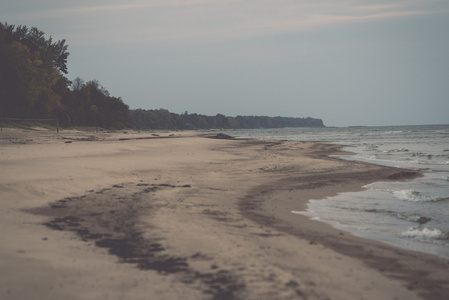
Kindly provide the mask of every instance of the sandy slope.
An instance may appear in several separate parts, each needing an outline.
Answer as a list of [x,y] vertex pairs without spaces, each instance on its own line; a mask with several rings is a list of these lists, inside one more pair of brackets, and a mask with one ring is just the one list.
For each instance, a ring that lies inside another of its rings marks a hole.
[[144,133],[97,134],[63,131],[59,136],[47,131],[25,132],[18,130],[5,129],[0,135],[0,299],[446,299],[449,294],[449,261],[428,255],[401,250],[382,244],[357,238],[301,216],[289,212],[304,207],[307,199],[325,197],[339,192],[359,189],[364,184],[380,179],[414,176],[400,170],[327,158],[327,154],[337,152],[336,146],[314,143],[209,139],[196,133],[160,133],[158,137]]

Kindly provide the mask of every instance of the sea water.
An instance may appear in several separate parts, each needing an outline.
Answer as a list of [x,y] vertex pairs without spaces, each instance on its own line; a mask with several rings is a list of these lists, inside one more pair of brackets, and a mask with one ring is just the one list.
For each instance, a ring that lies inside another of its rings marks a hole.
[[305,215],[315,220],[326,222],[339,229],[348,231],[356,235],[385,242],[408,249],[435,254],[449,259],[449,125],[432,125],[430,126],[356,127],[344,128],[297,128],[231,131],[230,135],[245,138],[310,141],[323,141],[345,145],[343,149],[356,154],[348,156],[340,156],[343,158],[417,170],[421,170],[425,176],[412,180],[400,181],[376,182],[365,186],[363,192],[348,192],[324,199],[311,200],[306,211],[297,211],[293,209],[292,213]]

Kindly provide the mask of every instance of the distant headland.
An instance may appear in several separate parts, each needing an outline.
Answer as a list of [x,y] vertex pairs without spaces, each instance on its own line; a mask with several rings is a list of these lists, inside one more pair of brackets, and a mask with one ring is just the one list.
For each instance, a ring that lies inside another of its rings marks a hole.
[[194,113],[190,114],[187,112],[180,114],[172,113],[165,109],[151,110],[136,109],[130,111],[130,124],[133,128],[140,129],[211,129],[215,128],[226,129],[245,129],[268,128],[301,127],[325,127],[322,120],[308,117],[304,118],[285,117],[251,116],[243,116],[231,117],[220,114],[213,116],[208,116]]

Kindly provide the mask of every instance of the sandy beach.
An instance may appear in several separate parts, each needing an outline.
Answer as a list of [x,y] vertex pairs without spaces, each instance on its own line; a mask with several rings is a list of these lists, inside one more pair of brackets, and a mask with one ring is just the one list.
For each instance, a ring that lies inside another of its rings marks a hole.
[[432,255],[400,249],[378,242],[357,237],[291,212],[305,209],[308,200],[325,198],[343,192],[361,190],[363,185],[380,180],[404,180],[421,175],[412,171],[332,158],[329,154],[342,154],[338,145],[310,142],[238,140],[193,132],[123,133],[92,133],[64,130],[59,133],[43,130],[27,130],[3,128],[0,137],[0,299],[291,299],[449,299],[449,261]]

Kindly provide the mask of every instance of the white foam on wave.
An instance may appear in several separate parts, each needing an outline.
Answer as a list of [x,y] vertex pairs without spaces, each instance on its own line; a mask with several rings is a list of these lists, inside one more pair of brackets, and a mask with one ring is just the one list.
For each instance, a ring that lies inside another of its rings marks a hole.
[[435,196],[423,194],[417,191],[411,189],[408,189],[404,190],[392,191],[393,194],[397,199],[401,200],[417,202],[431,202],[443,200],[446,198],[435,197]]
[[431,229],[424,227],[411,227],[406,231],[401,234],[404,237],[421,240],[438,239],[447,239],[448,237],[448,233],[444,232],[437,228]]

